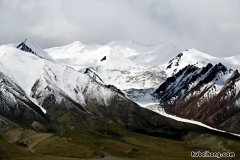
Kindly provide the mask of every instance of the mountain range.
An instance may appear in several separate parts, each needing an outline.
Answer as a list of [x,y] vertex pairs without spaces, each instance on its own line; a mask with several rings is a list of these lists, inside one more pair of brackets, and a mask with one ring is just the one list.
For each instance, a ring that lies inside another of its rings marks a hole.
[[[169,45],[152,46],[139,44],[132,41],[122,42],[114,42],[104,45],[93,44],[87,45],[77,42],[65,46],[43,49],[33,42],[26,40],[20,44],[4,45],[0,46],[0,133],[3,138],[3,143],[7,142],[25,148],[34,153],[44,153],[37,148],[40,144],[34,138],[31,142],[31,138],[40,136],[48,139],[48,145],[53,145],[53,141],[50,137],[58,136],[59,140],[63,144],[68,142],[59,137],[67,137],[76,138],[76,133],[93,134],[102,137],[111,136],[112,144],[118,142],[119,131],[139,133],[146,135],[191,141],[196,140],[198,145],[203,146],[197,138],[206,134],[211,137],[219,136],[225,138],[235,139],[240,133],[239,125],[240,121],[239,114],[240,106],[239,99],[240,75],[238,71],[240,67],[240,56],[225,58],[219,58],[211,56],[193,49],[184,51],[166,63],[159,63],[160,53],[171,53],[176,52],[177,48],[169,49]],[[101,143],[104,147],[100,149],[104,156],[109,156],[110,151],[106,145]],[[100,156],[100,151],[93,150],[92,156]],[[129,152],[138,152],[136,147]],[[68,145],[76,145],[76,141]],[[181,120],[181,118],[186,119],[190,121]],[[119,157],[115,152],[114,156]],[[221,145],[221,150],[225,147]],[[144,152],[145,157],[148,154]]]

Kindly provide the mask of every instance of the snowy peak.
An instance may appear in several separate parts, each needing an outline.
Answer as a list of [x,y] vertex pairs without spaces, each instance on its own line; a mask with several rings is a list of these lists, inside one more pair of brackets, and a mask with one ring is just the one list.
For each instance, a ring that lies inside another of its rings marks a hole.
[[132,61],[123,55],[127,52],[122,52],[112,46],[112,44],[101,45],[97,44],[85,45],[78,41],[62,47],[56,47],[48,49],[46,49],[46,51],[55,61],[72,67],[78,70],[83,68],[87,68],[100,66],[113,69],[126,68],[130,66],[136,66],[136,64]]
[[142,65],[152,66],[156,66],[161,65],[164,60],[170,58],[167,56],[172,55],[173,55],[178,52],[182,50],[181,49],[176,47],[174,44],[167,43],[163,43],[158,45],[152,44],[144,44],[133,41],[119,41],[111,43],[111,45],[112,49],[118,51],[118,52],[123,54],[126,57],[137,64]]
[[169,76],[171,76],[176,73],[183,68],[188,65],[194,65],[198,67],[203,67],[207,65],[207,63],[210,63],[214,65],[220,63],[221,63],[227,67],[233,69],[240,69],[240,58],[239,56],[231,57],[214,57],[209,55],[205,53],[203,53],[194,49],[189,49],[191,50],[187,50],[180,53],[175,57],[163,65],[164,69],[165,68],[168,75]]
[[209,55],[198,51],[194,49],[189,49],[191,50],[186,50],[180,53],[175,57],[165,64],[166,71],[170,76],[176,73],[181,69],[188,65],[195,65],[199,67],[203,67],[204,66],[208,63],[211,63],[213,58],[215,57],[213,57]]
[[23,40],[25,41],[21,43],[15,48],[17,48],[25,52],[27,52],[31,53],[36,54],[31,48],[26,45],[26,43],[27,39],[25,40]]
[[58,62],[64,63],[64,64],[72,66],[76,68],[91,67],[104,64],[106,63],[100,63],[102,58],[106,56],[106,60],[103,62],[111,62],[117,59],[118,61],[114,63],[119,62],[113,66],[121,65],[127,66],[131,66],[135,64],[139,65],[156,66],[160,65],[162,63],[164,55],[172,55],[179,51],[175,46],[170,44],[150,45],[146,45],[142,44],[132,41],[118,41],[112,42],[105,44],[84,44],[78,41],[72,43],[65,46],[46,49],[50,56]]
[[31,53],[35,55],[45,59],[52,60],[48,55],[47,52],[46,52],[36,43],[32,41],[26,39],[18,45],[17,46],[16,48],[21,50],[25,52]]

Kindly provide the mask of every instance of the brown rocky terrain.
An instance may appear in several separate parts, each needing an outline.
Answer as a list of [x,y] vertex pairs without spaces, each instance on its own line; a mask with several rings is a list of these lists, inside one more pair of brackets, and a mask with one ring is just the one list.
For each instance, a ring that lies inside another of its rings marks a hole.
[[191,65],[188,66],[179,71],[178,73],[173,76],[168,78],[155,92],[166,112],[182,117],[189,119],[193,119],[199,121],[216,128],[230,132],[236,133],[240,133],[240,129],[239,127],[240,121],[240,117],[238,116],[240,112],[240,107],[239,100],[240,96],[239,87],[240,74],[237,70],[233,71],[227,69],[224,65],[220,64],[214,66],[211,64],[209,64],[205,67],[201,68]]

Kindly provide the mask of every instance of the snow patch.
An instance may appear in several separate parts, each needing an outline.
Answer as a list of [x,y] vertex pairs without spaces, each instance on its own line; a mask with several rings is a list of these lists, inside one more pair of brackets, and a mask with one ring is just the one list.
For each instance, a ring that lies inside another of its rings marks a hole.
[[209,126],[197,121],[193,120],[191,120],[183,118],[178,117],[174,115],[171,115],[165,112],[163,108],[164,107],[162,107],[159,105],[150,105],[152,106],[143,107],[146,108],[155,112],[161,115],[175,120],[178,121],[186,123],[189,123],[204,127],[212,130],[218,131],[223,133],[227,133],[232,135],[240,137],[240,134],[236,134],[234,133],[228,132],[214,128]]

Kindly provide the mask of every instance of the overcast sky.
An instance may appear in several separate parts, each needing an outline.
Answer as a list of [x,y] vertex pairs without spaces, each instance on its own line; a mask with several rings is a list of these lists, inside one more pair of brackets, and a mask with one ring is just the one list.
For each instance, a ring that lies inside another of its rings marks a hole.
[[217,56],[226,56],[240,54],[240,0],[0,0],[0,44],[18,42],[28,38],[32,39],[40,44],[43,48],[67,44],[77,40],[87,43],[106,43],[110,41],[125,40],[133,40],[141,43],[150,44],[155,44],[168,43],[186,48],[194,48],[211,54]]

